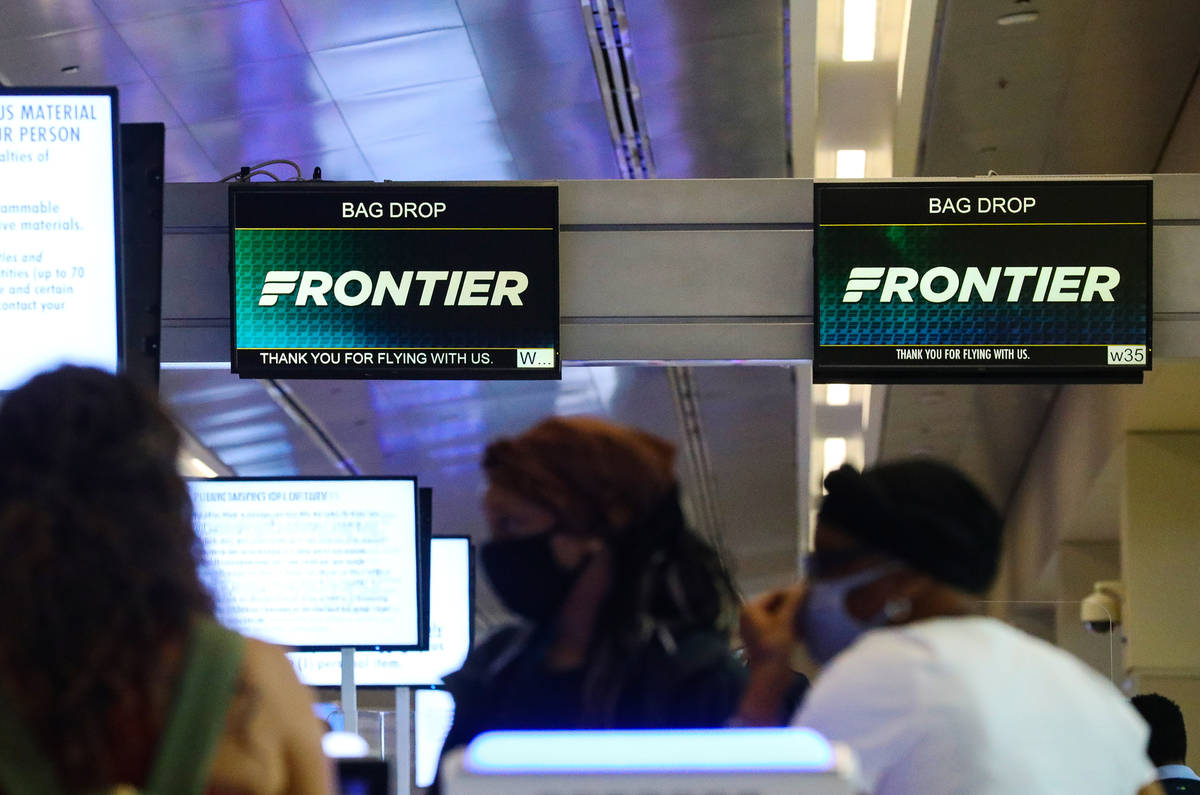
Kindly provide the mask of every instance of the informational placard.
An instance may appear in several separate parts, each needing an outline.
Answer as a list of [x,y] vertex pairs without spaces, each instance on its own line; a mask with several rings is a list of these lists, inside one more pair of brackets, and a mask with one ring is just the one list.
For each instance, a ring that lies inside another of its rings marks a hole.
[[444,743],[453,723],[455,703],[450,693],[444,690],[420,689],[415,691],[414,722],[414,755],[415,759],[414,770],[415,783],[417,787],[431,787],[435,779]]
[[94,366],[115,372],[119,362],[117,121],[117,90],[109,88],[23,89],[0,87],[0,392],[16,387],[35,374],[67,363]]
[[556,379],[560,377],[557,186],[525,184],[463,185],[391,183],[356,187],[242,184],[230,188],[232,297],[232,369],[244,378]]
[[219,620],[242,633],[285,646],[331,650],[349,647],[364,649],[420,649],[418,549],[416,483],[411,477],[382,479],[214,479],[189,481],[197,529],[205,548],[206,562],[202,574],[216,596]]
[[[431,546],[430,612],[429,649],[424,651],[360,651],[355,653],[355,686],[420,686],[441,684],[444,676],[461,668],[471,648],[473,619],[473,588],[470,540],[466,537],[434,537]],[[303,683],[315,687],[336,687],[342,683],[341,656],[338,652],[300,651],[287,654]]]
[[815,184],[815,320],[814,380],[821,382],[983,381],[1140,381],[1151,363],[1151,259],[1152,183],[1145,180],[1080,181],[1009,181],[977,180]]

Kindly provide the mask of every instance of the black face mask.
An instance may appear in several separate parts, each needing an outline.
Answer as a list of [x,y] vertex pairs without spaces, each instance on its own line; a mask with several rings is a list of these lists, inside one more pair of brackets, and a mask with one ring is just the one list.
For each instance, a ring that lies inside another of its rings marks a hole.
[[539,623],[548,619],[556,613],[585,564],[581,564],[572,570],[563,570],[554,556],[550,540],[554,531],[550,530],[533,536],[488,542],[483,545],[480,552],[484,569],[493,589],[506,608],[518,615]]

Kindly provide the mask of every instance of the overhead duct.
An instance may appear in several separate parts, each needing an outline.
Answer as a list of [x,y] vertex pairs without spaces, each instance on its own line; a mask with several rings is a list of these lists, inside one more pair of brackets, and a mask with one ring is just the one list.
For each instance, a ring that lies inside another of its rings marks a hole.
[[699,533],[713,544],[722,558],[726,558],[723,540],[723,525],[718,507],[714,473],[709,448],[703,426],[698,391],[693,378],[692,367],[669,365],[666,369],[681,437],[681,477],[685,502],[691,523]]
[[583,0],[581,6],[600,91],[621,177],[628,179],[646,179],[655,177],[653,158],[632,57],[624,0]]

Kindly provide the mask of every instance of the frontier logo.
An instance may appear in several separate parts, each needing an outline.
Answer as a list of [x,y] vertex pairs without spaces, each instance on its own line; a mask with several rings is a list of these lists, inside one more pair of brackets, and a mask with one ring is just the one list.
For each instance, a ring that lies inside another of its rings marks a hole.
[[[386,302],[394,306],[410,306],[410,299],[419,296],[411,305],[424,306],[436,304],[444,306],[501,306],[506,302],[512,306],[522,306],[522,295],[529,286],[528,276],[520,271],[457,271],[435,270],[401,271],[398,278],[392,271],[383,271],[373,277],[362,271],[347,271],[336,278],[326,271],[270,271],[265,275],[258,306],[275,306],[280,296],[295,295],[294,306],[329,306],[327,295],[331,292],[335,303],[351,307],[363,305],[380,306]],[[421,287],[414,291],[414,283],[419,283]]]
[[915,290],[923,300],[931,303],[968,302],[975,296],[982,303],[993,303],[999,300],[1013,304],[1024,299],[1033,302],[1114,302],[1113,291],[1120,282],[1120,270],[1106,266],[1013,266],[985,268],[967,267],[962,274],[950,267],[940,266],[921,272],[909,267],[855,267],[851,269],[841,303],[859,303],[865,294],[878,291],[878,303],[889,303],[894,300],[904,303],[913,303]]

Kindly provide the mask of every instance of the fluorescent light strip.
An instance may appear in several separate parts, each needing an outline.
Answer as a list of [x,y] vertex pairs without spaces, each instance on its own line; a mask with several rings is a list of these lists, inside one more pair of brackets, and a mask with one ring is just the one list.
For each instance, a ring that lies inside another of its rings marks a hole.
[[850,384],[828,384],[826,387],[826,404],[833,406],[844,406],[849,404],[850,398]]
[[187,477],[214,478],[218,476],[218,473],[204,461],[198,457],[181,452],[177,460],[177,469],[182,476]]
[[875,56],[876,22],[876,0],[844,0],[843,13],[843,40],[842,57],[843,61],[854,62],[873,61]]
[[831,771],[834,766],[834,752],[828,741],[812,729],[788,728],[782,729],[547,731],[483,733],[468,745],[463,763],[467,770],[477,775],[513,775],[656,772],[667,773],[711,773],[757,771]]
[[865,174],[866,151],[859,149],[842,149],[836,151],[836,160],[835,177],[840,178],[863,178]]
[[160,363],[160,370],[165,371],[169,371],[180,370],[184,371],[191,370],[230,370],[231,366],[229,361],[195,362],[170,362],[164,361]]
[[847,446],[847,439],[839,437],[832,437],[824,440],[823,447],[823,476],[838,469],[846,462]]
[[370,750],[368,742],[358,735],[351,732],[342,731],[340,732],[330,732],[323,735],[322,740],[322,749],[327,757],[334,759],[366,758],[369,754]]

